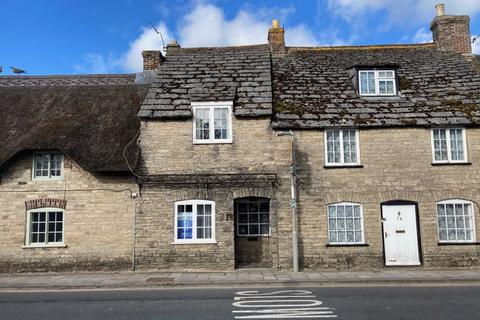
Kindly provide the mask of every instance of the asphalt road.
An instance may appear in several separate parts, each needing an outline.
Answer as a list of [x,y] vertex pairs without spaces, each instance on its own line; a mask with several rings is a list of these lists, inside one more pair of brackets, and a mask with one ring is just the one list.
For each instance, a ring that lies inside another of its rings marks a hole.
[[450,286],[428,287],[408,286],[400,287],[387,286],[383,287],[326,287],[226,289],[205,288],[201,289],[166,289],[144,290],[104,291],[23,292],[0,292],[0,319],[33,319],[38,320],[51,319],[143,319],[201,320],[250,319],[317,319],[328,318],[361,320],[362,319],[415,319],[430,320],[452,319],[457,320],[480,319],[480,286]]

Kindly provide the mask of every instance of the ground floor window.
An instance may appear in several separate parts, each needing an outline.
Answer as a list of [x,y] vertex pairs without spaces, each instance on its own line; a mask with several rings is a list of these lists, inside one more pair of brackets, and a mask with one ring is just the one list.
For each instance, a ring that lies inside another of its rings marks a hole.
[[328,239],[330,244],[358,244],[364,242],[363,229],[363,216],[361,204],[343,202],[341,203],[331,204],[327,206],[328,218]]
[[201,200],[188,200],[188,201],[175,202],[175,243],[210,243],[215,241],[215,204],[213,201]]
[[27,213],[27,231],[26,244],[33,246],[63,245],[64,237],[64,210],[56,208],[43,208],[41,209],[29,210]]
[[266,236],[270,235],[269,220],[269,199],[263,198],[249,198],[236,201],[237,223],[237,236]]
[[472,202],[463,200],[445,200],[437,203],[438,234],[440,242],[471,242],[475,241],[474,222],[474,215]]

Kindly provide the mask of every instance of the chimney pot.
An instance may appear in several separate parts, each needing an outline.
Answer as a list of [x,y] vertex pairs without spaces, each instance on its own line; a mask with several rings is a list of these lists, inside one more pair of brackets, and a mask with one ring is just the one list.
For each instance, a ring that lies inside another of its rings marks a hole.
[[444,16],[445,14],[445,8],[444,4],[437,4],[435,7],[436,11],[436,15],[439,16]]
[[273,19],[272,21],[272,25],[268,32],[268,41],[270,49],[272,53],[283,53],[286,51],[285,46],[285,33],[284,28],[280,27],[280,23],[278,19]]

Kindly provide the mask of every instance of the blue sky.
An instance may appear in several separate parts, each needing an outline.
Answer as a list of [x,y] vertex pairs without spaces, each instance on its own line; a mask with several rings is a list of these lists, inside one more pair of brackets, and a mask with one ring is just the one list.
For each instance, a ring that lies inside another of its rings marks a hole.
[[[2,2],[2,15],[0,22],[0,65],[13,66],[27,70],[29,75],[46,74],[112,73],[138,72],[141,67],[141,51],[145,49],[160,49],[162,45],[160,39],[149,26],[150,21],[162,31],[167,42],[174,38],[184,47],[266,43],[267,31],[272,18],[279,18],[286,29],[286,45],[350,45],[424,42],[432,40],[428,26],[434,16],[436,0],[306,0],[302,1],[284,0],[252,0],[248,1],[230,0],[187,0],[183,1],[165,0],[71,0],[16,0]],[[467,14],[471,16],[471,35],[480,34],[480,0],[445,0],[447,14]],[[480,43],[473,50],[480,54]],[[5,66],[3,75],[12,73]]]

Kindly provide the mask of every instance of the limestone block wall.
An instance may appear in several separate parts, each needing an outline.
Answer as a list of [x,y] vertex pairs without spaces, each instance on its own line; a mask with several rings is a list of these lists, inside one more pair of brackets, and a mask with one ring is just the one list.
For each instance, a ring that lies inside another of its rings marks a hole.
[[[413,128],[393,129],[383,129],[359,130],[361,168],[324,168],[324,142],[323,131],[296,131],[299,157],[299,208],[300,238],[302,263],[305,268],[314,269],[338,269],[382,267],[384,263],[380,203],[392,200],[407,200],[417,202],[419,211],[421,247],[425,267],[471,266],[480,264],[480,245],[438,245],[436,202],[454,198],[466,199],[474,202],[476,230],[476,240],[480,238],[480,208],[478,204],[480,200],[480,129],[467,129],[468,159],[471,164],[432,166],[431,138],[429,129]],[[327,204],[344,201],[361,203],[363,206],[366,247],[327,247]]]
[[[196,145],[192,143],[192,120],[178,121],[142,121],[140,140],[142,155],[142,165],[140,170],[144,176],[166,175],[170,176],[192,174],[200,175],[226,175],[273,174],[277,176],[275,186],[265,194],[264,188],[254,184],[249,185],[225,184],[213,186],[208,184],[202,185],[187,182],[180,187],[156,185],[142,186],[137,212],[137,264],[145,268],[149,267],[164,269],[232,269],[235,265],[234,221],[225,219],[227,215],[234,217],[234,200],[241,197],[257,196],[270,198],[272,208],[270,213],[272,233],[267,245],[271,248],[262,252],[272,253],[272,264],[274,268],[288,268],[291,264],[291,254],[290,183],[288,171],[290,162],[289,136],[279,136],[270,128],[270,118],[233,118],[233,135],[233,144],[218,144]],[[218,243],[214,245],[172,245],[174,222],[174,202],[189,199],[206,199],[215,201],[217,208],[216,230]]]
[[[59,181],[32,181],[32,155],[24,155],[16,159],[1,173],[0,194],[0,232],[2,236],[0,242],[0,272],[83,270],[98,270],[127,269],[132,267],[135,201],[131,196],[133,192],[138,192],[138,188],[133,178],[125,176],[92,174],[85,171],[72,160],[65,156],[64,179]],[[26,218],[26,201],[46,198],[66,200],[66,206],[64,220],[64,248],[25,248]]]

